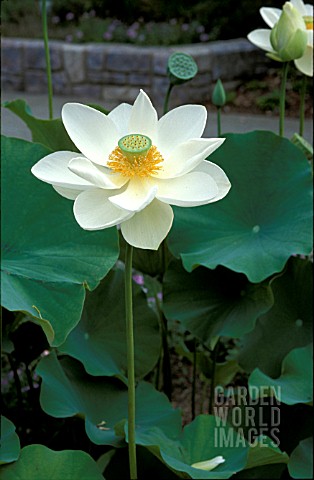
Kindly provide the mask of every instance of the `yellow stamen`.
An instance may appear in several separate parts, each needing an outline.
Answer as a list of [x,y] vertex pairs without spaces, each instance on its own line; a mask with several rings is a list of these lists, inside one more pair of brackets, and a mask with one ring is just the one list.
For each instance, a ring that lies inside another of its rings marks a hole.
[[129,178],[136,176],[141,177],[148,177],[157,173],[162,168],[159,164],[163,162],[163,157],[157,149],[156,146],[152,146],[145,155],[131,155],[129,154],[126,156],[120,147],[116,147],[109,156],[109,161],[106,165],[115,172]]
[[309,30],[313,30],[313,17],[309,16],[305,16],[304,18],[303,16],[304,22],[305,20],[306,29]]

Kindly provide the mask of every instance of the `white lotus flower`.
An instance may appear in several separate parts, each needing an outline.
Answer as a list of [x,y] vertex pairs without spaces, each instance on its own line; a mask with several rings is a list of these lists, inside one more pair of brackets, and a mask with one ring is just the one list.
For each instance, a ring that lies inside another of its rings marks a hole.
[[196,105],[187,105],[179,107],[169,112],[158,121],[157,113],[147,95],[141,90],[133,106],[123,103],[106,115],[90,107],[76,103],[65,104],[62,111],[62,119],[66,129],[73,142],[82,153],[59,151],[46,156],[33,166],[32,173],[39,179],[52,185],[57,192],[66,198],[74,200],[74,215],[81,228],[88,230],[98,230],[121,224],[121,231],[126,241],[133,246],[145,249],[157,249],[170,230],[173,220],[173,211],[170,205],[189,207],[208,204],[224,197],[230,189],[230,182],[221,168],[205,159],[221,145],[225,139],[221,138],[206,139],[200,138],[205,128],[207,113],[205,107]]
[[[297,69],[307,76],[313,76],[313,5],[308,4],[304,4],[302,0],[292,0],[289,2],[302,18],[304,22],[304,26],[307,39],[305,50],[300,58],[293,59]],[[274,46],[271,41],[271,32],[277,24],[282,14],[282,10],[277,8],[265,7],[259,9],[262,17],[267,24],[272,30],[266,29],[258,29],[253,31],[248,35],[248,39],[255,45],[268,52],[272,58],[275,58],[278,53],[274,48]]]

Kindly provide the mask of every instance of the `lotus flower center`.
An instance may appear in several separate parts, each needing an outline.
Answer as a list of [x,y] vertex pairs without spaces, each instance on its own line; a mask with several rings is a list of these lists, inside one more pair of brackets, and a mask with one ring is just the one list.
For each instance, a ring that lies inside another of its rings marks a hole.
[[303,18],[305,22],[306,28],[308,30],[313,30],[313,17],[311,16],[304,16]]
[[144,135],[138,134],[131,134],[121,138],[118,142],[118,146],[113,150],[109,156],[109,161],[106,165],[113,171],[129,178],[136,177],[148,177],[157,173],[162,167],[159,165],[164,161],[162,156],[155,146],[153,146],[150,138]]

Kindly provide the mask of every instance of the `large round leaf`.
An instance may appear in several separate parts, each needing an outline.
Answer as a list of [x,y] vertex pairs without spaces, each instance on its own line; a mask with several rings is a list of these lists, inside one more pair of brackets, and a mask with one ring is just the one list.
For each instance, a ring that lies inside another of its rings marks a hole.
[[76,147],[71,140],[62,122],[61,118],[51,120],[47,120],[34,117],[28,104],[23,99],[19,99],[9,102],[5,102],[3,106],[11,111],[24,121],[31,132],[33,142],[43,144],[54,151],[61,150],[77,151]]
[[[53,353],[41,360],[37,368],[37,372],[42,378],[42,383],[40,399],[43,410],[50,415],[60,418],[70,417],[79,414],[85,417],[85,425],[87,434],[94,443],[101,444],[119,446],[124,444],[124,435],[116,434],[115,427],[118,423],[127,420],[128,414],[128,394],[127,389],[123,383],[114,378],[94,377],[87,374],[79,362],[69,357],[63,357],[59,363],[57,356]],[[160,428],[169,436],[177,435],[181,428],[181,416],[179,410],[174,410],[165,395],[156,391],[149,383],[143,382],[136,387],[136,427],[138,431],[143,432],[150,430],[154,425]]]
[[249,386],[258,388],[252,388],[252,396],[253,398],[261,392],[265,396],[274,394],[279,401],[291,405],[298,403],[307,403],[312,402],[313,398],[313,344],[308,345],[308,346],[291,350],[283,360],[282,365],[282,371],[280,377],[275,379],[266,375],[258,368],[253,371],[249,379]]
[[250,372],[258,368],[267,375],[273,378],[279,377],[281,373],[281,365],[284,358],[292,349],[305,346],[311,342],[312,336],[313,310],[312,283],[312,262],[293,257],[288,263],[286,270],[283,274],[274,279],[271,284],[274,296],[274,306],[267,312],[259,318],[253,331],[243,337],[242,346],[238,359],[239,363],[246,371]]
[[[246,465],[249,446],[245,439],[216,417],[209,415],[199,415],[193,422],[185,427],[182,435],[175,440],[168,438],[160,429],[156,428],[146,432],[138,432],[137,441],[140,445],[146,446],[173,470],[179,473],[183,472],[193,479],[225,479],[229,478],[236,472],[243,469]],[[226,461],[210,471],[192,467],[192,464],[211,460],[221,455]]]
[[[69,354],[83,363],[87,372],[93,375],[116,376],[126,381],[127,364],[126,345],[125,311],[124,292],[124,271],[117,269],[108,274],[97,289],[87,295],[81,320],[77,326],[68,336],[65,343],[58,348],[61,352]],[[154,366],[157,362],[160,354],[161,340],[158,319],[153,310],[148,306],[145,294],[137,284],[133,283],[135,354],[135,368],[137,377],[144,377]]]
[[21,454],[17,462],[2,468],[1,477],[2,480],[90,480],[105,480],[95,462],[85,451],[75,450],[53,451],[45,446],[35,444],[24,447],[21,451]]
[[250,469],[258,467],[265,465],[276,464],[284,464],[288,463],[289,459],[288,455],[280,450],[277,446],[273,445],[273,441],[268,437],[261,435],[250,446],[249,452],[247,460],[246,469]]
[[273,305],[273,297],[271,289],[267,283],[255,285],[250,283],[245,275],[237,273],[223,267],[218,267],[212,271],[201,267],[189,274],[181,267],[181,262],[173,261],[167,270],[164,281],[164,299],[163,306],[166,317],[172,320],[179,320],[184,327],[204,343],[208,345],[213,337],[221,336],[240,337],[254,328],[256,319]]
[[235,271],[245,273],[251,282],[259,282],[276,272],[280,272],[291,254],[310,254],[312,247],[312,177],[309,163],[301,151],[287,140],[279,137],[270,132],[257,131],[245,134],[228,134],[223,145],[211,155],[210,160],[222,167],[230,179],[232,187],[227,196],[216,203],[194,208],[175,208],[174,224],[169,237],[169,248],[176,257],[181,256],[185,267],[189,272],[199,264],[212,269],[219,265],[223,265]]
[[301,441],[292,453],[289,461],[288,468],[290,474],[292,478],[297,479],[313,479],[313,437],[309,437]]
[[28,312],[44,329],[49,341],[54,345],[60,344],[79,321],[85,296],[85,288],[94,289],[115,263],[119,253],[117,232],[114,228],[96,232],[85,231],[78,226],[73,215],[71,202],[59,196],[52,187],[36,179],[30,172],[32,165],[51,152],[46,147],[21,140],[3,137],[2,142],[2,203],[3,207],[2,224],[2,305],[9,310]]
[[20,443],[19,438],[15,431],[15,426],[10,420],[3,416],[1,416],[1,439],[0,460],[0,464],[10,463],[14,461],[18,458],[20,451]]

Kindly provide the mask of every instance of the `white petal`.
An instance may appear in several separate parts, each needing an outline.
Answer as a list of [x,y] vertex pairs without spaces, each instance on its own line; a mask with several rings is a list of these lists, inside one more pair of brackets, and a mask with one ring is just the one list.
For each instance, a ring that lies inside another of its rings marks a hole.
[[193,138],[200,138],[203,134],[206,123],[207,115],[207,111],[205,107],[200,105],[183,105],[170,111],[159,120],[158,125],[158,147],[163,155],[168,155],[176,146]]
[[281,15],[282,11],[281,9],[269,7],[263,7],[260,9],[260,13],[263,19],[270,28],[274,28],[273,27],[278,21]]
[[231,188],[231,184],[227,176],[223,170],[217,165],[209,161],[205,160],[197,166],[193,172],[201,172],[211,176],[214,180],[217,186],[218,190],[217,194],[209,203],[217,201],[225,197]]
[[88,159],[83,157],[84,158],[76,158],[71,160],[68,167],[70,171],[74,173],[78,176],[92,184],[100,188],[111,189],[116,189],[121,187],[129,180],[126,178],[119,174],[110,173],[110,170],[104,167],[94,164]]
[[130,117],[128,129],[129,133],[139,133],[148,136],[155,144],[157,132],[157,124],[158,120],[157,113],[150,100],[146,93],[142,90],[141,90],[133,105]]
[[108,201],[108,195],[111,195],[106,190],[100,189],[91,189],[93,190],[84,191],[76,198],[73,209],[76,220],[81,227],[86,230],[99,230],[113,226],[114,226],[125,220],[130,218],[134,213],[120,209]]
[[303,1],[301,0],[290,0],[290,2],[299,12],[302,16],[304,16],[308,13],[306,13],[306,9]]
[[313,46],[308,45],[306,48],[304,55],[300,58],[294,61],[295,65],[299,71],[308,76],[313,77]]
[[224,138],[216,138],[206,139],[203,138],[199,139],[192,139],[176,147],[169,158],[165,159],[161,165],[162,169],[155,174],[156,178],[174,178],[185,174],[191,171],[209,155],[215,151],[224,141]]
[[79,177],[68,169],[68,165],[71,160],[80,156],[81,155],[75,152],[59,151],[60,152],[55,152],[44,157],[32,167],[31,171],[36,177],[45,182],[54,185],[69,188],[75,188],[79,189],[92,184],[89,182]]
[[59,186],[53,185],[54,190],[59,194],[64,197],[71,200],[75,200],[80,193],[83,193],[81,192],[90,188],[95,188],[92,186],[83,188],[79,190],[77,189],[61,187]]
[[156,195],[157,190],[157,186],[152,184],[144,179],[136,178],[131,179],[124,192],[114,196],[109,197],[109,201],[113,204],[119,207],[130,211],[137,212],[143,209],[152,202]]
[[174,205],[184,207],[191,207],[210,203],[218,194],[218,188],[214,179],[209,175],[199,172],[192,172],[185,175],[173,179],[163,180],[158,180],[158,193],[155,197],[159,200]]
[[305,12],[304,16],[308,16],[313,17],[313,5],[309,4],[305,4]]
[[167,235],[172,225],[173,219],[173,212],[170,206],[155,199],[145,209],[140,212],[135,214],[131,219],[126,221],[121,225],[121,229],[123,236],[128,243],[138,248],[154,250],[157,250],[161,243]]
[[79,150],[88,158],[94,162],[105,166],[109,155],[116,146],[120,137],[116,127],[112,120],[102,113],[88,106],[76,103],[66,103],[62,110],[62,119],[65,127],[70,137]]
[[248,37],[249,41],[260,48],[269,52],[275,53],[275,52],[270,42],[270,34],[271,30],[265,29],[258,29],[249,33],[247,37]]
[[108,116],[114,123],[119,133],[120,137],[122,137],[128,134],[128,126],[132,109],[131,105],[126,103],[122,103],[111,111],[108,115]]

